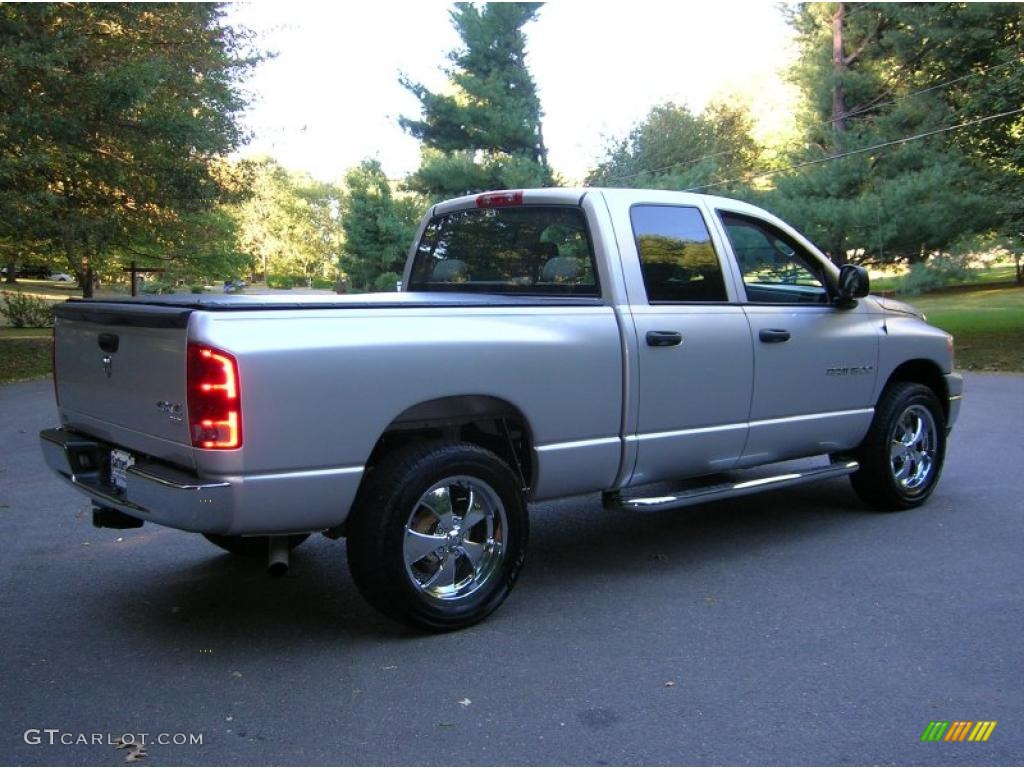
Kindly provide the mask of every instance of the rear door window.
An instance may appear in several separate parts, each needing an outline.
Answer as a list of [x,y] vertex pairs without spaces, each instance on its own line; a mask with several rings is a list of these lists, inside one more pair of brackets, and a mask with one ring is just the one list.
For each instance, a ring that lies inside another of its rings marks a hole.
[[671,302],[724,302],[728,300],[720,262],[712,243],[707,227],[699,210],[693,206],[635,205],[630,212],[632,225],[648,299],[650,303]]

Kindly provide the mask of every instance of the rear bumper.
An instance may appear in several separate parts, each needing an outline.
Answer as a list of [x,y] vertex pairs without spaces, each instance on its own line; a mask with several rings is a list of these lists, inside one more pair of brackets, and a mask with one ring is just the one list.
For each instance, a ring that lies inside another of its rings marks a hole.
[[109,454],[112,446],[80,434],[61,429],[48,429],[39,434],[46,465],[99,506],[115,509],[134,518],[188,531],[229,535],[282,534],[324,530],[344,523],[362,477],[363,467],[211,478],[203,478],[163,463],[138,457],[135,465],[128,468],[126,488],[122,491],[109,482]]
[[952,428],[959,416],[962,401],[964,384],[962,376],[958,374],[946,374],[945,377],[947,390],[949,397],[949,406],[947,420],[947,431]]

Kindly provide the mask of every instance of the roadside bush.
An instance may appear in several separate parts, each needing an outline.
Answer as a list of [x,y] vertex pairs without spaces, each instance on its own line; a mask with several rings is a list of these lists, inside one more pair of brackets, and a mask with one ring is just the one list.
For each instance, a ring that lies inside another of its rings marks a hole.
[[205,293],[205,288],[200,285],[194,285],[190,287],[190,292],[193,294],[201,294]]
[[926,261],[913,264],[905,274],[896,281],[896,293],[906,295],[918,295],[957,283],[967,282],[972,278],[974,271],[969,267],[965,258],[943,254],[931,257]]
[[397,283],[401,280],[401,275],[394,272],[385,272],[377,277],[373,282],[373,290],[376,292],[395,292]]
[[267,284],[270,289],[292,289],[296,284],[295,276],[289,275],[271,275],[267,277]]
[[313,278],[313,283],[312,287],[316,289],[321,289],[334,290],[336,284],[336,280],[324,278]]
[[53,307],[51,303],[34,296],[18,292],[2,291],[3,303],[0,307],[0,311],[14,328],[30,327],[51,327],[54,323]]
[[144,294],[154,295],[169,294],[174,293],[174,286],[169,283],[153,280],[148,280],[139,284],[139,291]]

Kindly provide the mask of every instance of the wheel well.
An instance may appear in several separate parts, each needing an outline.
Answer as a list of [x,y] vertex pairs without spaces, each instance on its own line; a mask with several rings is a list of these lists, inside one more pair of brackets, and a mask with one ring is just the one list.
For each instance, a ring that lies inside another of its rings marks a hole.
[[944,416],[948,419],[949,413],[949,396],[945,377],[938,365],[931,361],[922,359],[918,359],[905,362],[896,368],[889,377],[886,387],[895,382],[904,382],[919,383],[931,389],[943,407]]
[[532,437],[527,420],[515,406],[501,399],[478,395],[468,395],[435,399],[409,408],[392,421],[378,440],[367,463],[367,469],[371,468],[386,454],[417,441],[445,439],[475,444],[498,455],[520,476],[524,488],[529,488],[533,482]]

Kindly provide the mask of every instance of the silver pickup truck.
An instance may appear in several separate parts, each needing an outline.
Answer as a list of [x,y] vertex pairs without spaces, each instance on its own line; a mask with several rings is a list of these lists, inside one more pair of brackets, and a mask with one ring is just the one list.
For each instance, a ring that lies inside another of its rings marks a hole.
[[412,246],[399,293],[350,296],[189,296],[67,302],[57,307],[55,380],[61,427],[40,433],[48,466],[93,500],[96,526],[133,527],[149,522],[196,532],[232,553],[268,556],[273,567],[287,568],[287,552],[315,531],[346,539],[352,579],[370,603],[394,618],[439,631],[461,627],[484,618],[507,597],[525,560],[529,502],[599,492],[607,506],[639,512],[668,509],[848,474],[859,497],[878,510],[906,509],[924,503],[939,479],[948,431],[958,415],[963,381],[953,371],[952,339],[905,304],[868,295],[868,274],[858,266],[836,267],[798,231],[763,210],[729,199],[673,192],[611,189],[543,189],[489,193],[447,201],[430,209]]

